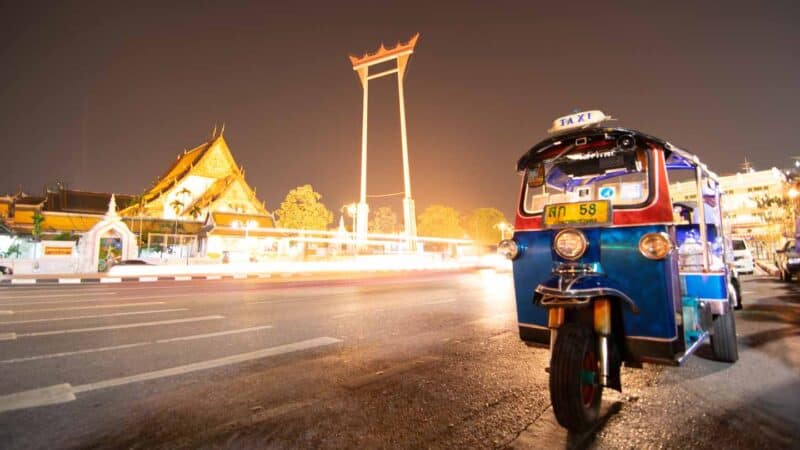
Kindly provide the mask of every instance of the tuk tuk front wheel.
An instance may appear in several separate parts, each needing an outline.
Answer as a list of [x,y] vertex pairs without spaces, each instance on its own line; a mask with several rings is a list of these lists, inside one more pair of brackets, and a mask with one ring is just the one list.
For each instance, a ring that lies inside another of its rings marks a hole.
[[594,422],[598,417],[603,387],[600,383],[599,364],[594,333],[587,327],[572,323],[559,327],[551,358],[549,385],[551,400],[555,415],[560,425],[572,431],[584,430]]
[[734,311],[732,307],[727,313],[717,316],[713,318],[713,333],[711,336],[711,346],[715,360],[732,363],[738,361],[738,349],[734,316]]

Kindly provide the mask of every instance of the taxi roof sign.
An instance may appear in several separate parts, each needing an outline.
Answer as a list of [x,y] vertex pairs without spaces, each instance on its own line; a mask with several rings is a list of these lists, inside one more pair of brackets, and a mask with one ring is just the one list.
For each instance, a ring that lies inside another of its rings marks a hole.
[[605,121],[613,120],[613,118],[604,114],[601,110],[592,110],[588,111],[583,111],[560,117],[554,121],[552,126],[548,131],[549,134],[553,134],[597,125]]

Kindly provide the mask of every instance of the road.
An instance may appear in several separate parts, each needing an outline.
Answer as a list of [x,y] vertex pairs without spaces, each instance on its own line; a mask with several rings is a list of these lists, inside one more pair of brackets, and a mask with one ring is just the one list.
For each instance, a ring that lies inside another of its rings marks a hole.
[[370,277],[366,279],[286,283],[282,280],[197,281],[65,286],[19,286],[0,288],[0,448],[99,448],[138,447],[293,448],[322,447],[411,448],[658,447],[767,446],[774,448],[797,446],[800,427],[800,288],[764,279],[745,282],[746,308],[737,313],[741,361],[732,366],[697,357],[682,368],[649,367],[624,371],[624,394],[608,393],[603,422],[592,432],[572,437],[553,425],[547,388],[548,351],[525,346],[517,339],[512,282],[508,273],[481,271]]

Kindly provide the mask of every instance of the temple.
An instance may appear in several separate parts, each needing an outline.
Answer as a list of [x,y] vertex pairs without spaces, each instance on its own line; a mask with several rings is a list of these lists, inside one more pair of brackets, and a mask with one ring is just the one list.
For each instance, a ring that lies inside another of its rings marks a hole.
[[[166,247],[181,246],[183,255],[219,257],[224,252],[242,250],[249,235],[258,236],[260,230],[274,227],[272,219],[263,202],[256,197],[256,191],[246,182],[244,170],[235,161],[222,132],[217,135],[216,130],[208,141],[179,155],[162,176],[156,179],[152,186],[141,195],[114,194],[121,219],[138,238],[143,251],[162,251]],[[33,196],[20,192],[13,195],[0,196],[0,223],[4,223],[3,233],[21,236],[37,236],[42,240],[77,240],[102,220],[107,211],[112,194],[72,190],[60,183],[46,188],[43,196]]]
[[243,168],[238,167],[222,134],[219,134],[203,144],[180,155],[163,176],[159,177],[152,187],[132,204],[121,211],[121,216],[136,216],[157,217],[165,219],[194,220],[207,217],[209,213],[219,212],[250,215],[268,215],[264,203],[257,199],[255,192],[245,180]]

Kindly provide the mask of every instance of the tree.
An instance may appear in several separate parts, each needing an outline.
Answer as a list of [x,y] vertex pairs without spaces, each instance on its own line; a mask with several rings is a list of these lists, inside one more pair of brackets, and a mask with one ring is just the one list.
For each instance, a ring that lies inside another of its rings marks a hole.
[[143,221],[142,216],[144,212],[144,195],[137,195],[132,197],[129,203],[129,206],[136,206],[136,215],[139,220],[139,230],[138,237],[139,255],[141,255],[142,249],[144,245],[143,226]]
[[464,231],[460,224],[460,216],[457,210],[451,207],[435,204],[427,207],[417,218],[417,227],[419,235],[427,237],[456,238],[464,238]]
[[40,241],[42,232],[42,223],[44,222],[44,218],[42,214],[37,210],[36,210],[33,216],[33,222],[32,237],[35,242]]
[[471,239],[482,245],[493,245],[498,243],[501,239],[501,233],[498,225],[508,223],[502,212],[495,208],[486,208],[477,208],[472,210],[462,218],[462,226]]
[[787,237],[792,235],[792,231],[794,227],[793,219],[800,213],[800,204],[798,204],[788,197],[780,196],[770,196],[764,195],[754,199],[758,208],[752,215],[762,218],[767,224],[775,224],[782,228],[783,233],[768,233],[765,240],[774,246],[780,245],[782,235]]
[[397,216],[393,210],[389,207],[380,207],[375,211],[373,220],[369,222],[368,229],[370,233],[383,233],[385,234],[397,232]]
[[275,211],[275,215],[281,227],[286,228],[313,230],[325,230],[329,224],[333,223],[333,214],[324,204],[320,202],[322,195],[314,191],[311,185],[308,184],[292,189],[281,203],[280,208]]
[[69,241],[76,240],[75,236],[72,232],[68,231],[62,231],[52,238],[52,240],[59,241]]
[[174,234],[177,234],[177,230],[178,220],[180,213],[183,209],[185,205],[184,204],[184,203],[176,198],[170,204],[176,215],[175,220],[174,231],[175,229]]
[[188,214],[196,220],[202,214],[202,210],[201,209],[197,204],[193,204],[189,209]]
[[2,257],[7,259],[14,258],[19,258],[21,254],[20,244],[18,242],[14,242],[14,243],[10,245],[4,253],[2,253]]

